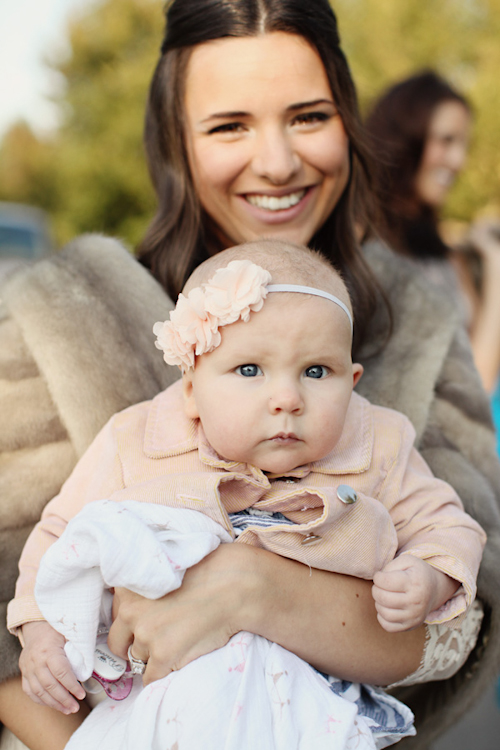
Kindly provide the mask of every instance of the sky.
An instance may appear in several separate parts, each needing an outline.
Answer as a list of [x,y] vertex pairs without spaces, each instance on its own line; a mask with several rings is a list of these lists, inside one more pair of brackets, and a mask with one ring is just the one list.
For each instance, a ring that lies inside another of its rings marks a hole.
[[0,0],[0,139],[12,123],[20,119],[26,119],[39,134],[52,130],[57,124],[57,109],[47,98],[62,84],[57,77],[43,62],[44,55],[67,53],[67,43],[65,39],[65,29],[69,17],[76,12],[83,10],[99,0]]

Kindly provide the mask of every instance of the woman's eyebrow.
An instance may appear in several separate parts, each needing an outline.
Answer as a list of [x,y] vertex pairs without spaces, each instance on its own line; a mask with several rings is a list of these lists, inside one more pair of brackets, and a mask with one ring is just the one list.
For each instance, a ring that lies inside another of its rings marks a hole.
[[250,113],[242,111],[229,111],[225,112],[221,112],[213,113],[208,116],[199,122],[204,123],[213,119],[222,119],[242,117],[248,117]]
[[[244,111],[224,111],[220,112],[212,113],[202,120],[201,123],[204,123],[213,119],[218,119],[241,118],[250,116],[251,113]],[[291,104],[287,107],[287,111],[296,111],[305,108],[317,106],[323,104],[327,104],[335,107],[333,100],[321,98],[319,99]]]
[[288,106],[286,111],[294,111],[306,108],[317,106],[322,104],[326,104],[330,105],[335,106],[333,100],[321,98],[319,99],[309,101],[296,103]]

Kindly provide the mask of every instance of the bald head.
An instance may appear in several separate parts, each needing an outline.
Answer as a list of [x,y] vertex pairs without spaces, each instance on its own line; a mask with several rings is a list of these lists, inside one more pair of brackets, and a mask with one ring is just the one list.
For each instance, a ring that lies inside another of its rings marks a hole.
[[209,281],[217,270],[227,266],[232,260],[249,260],[270,272],[272,277],[271,284],[292,284],[313,287],[338,297],[353,313],[348,291],[339,273],[323,255],[306,247],[284,241],[274,240],[259,240],[239,245],[220,252],[208,259],[195,269],[187,281],[183,290],[183,294],[188,294],[190,290]]

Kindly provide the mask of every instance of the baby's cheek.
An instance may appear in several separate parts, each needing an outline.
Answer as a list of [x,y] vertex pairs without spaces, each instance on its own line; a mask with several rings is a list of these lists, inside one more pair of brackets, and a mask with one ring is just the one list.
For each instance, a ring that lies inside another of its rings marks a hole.
[[323,415],[318,420],[316,434],[316,441],[319,449],[323,452],[323,456],[326,455],[334,449],[338,442],[342,434],[343,426],[343,421],[335,414]]

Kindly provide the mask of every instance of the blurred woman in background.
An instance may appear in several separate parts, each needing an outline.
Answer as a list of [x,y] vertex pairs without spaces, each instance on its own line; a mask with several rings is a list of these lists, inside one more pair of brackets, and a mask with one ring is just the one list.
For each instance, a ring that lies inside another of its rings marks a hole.
[[464,255],[453,251],[442,239],[439,229],[440,214],[450,190],[465,164],[472,122],[471,108],[466,99],[433,71],[425,71],[395,84],[376,102],[366,122],[378,160],[378,179],[381,204],[381,234],[394,250],[409,257],[422,269],[426,276],[452,299],[470,336],[475,362],[486,390],[491,393],[495,388],[500,367],[500,238],[491,222],[481,222],[473,225],[465,241],[469,249],[478,254],[482,271],[480,284],[475,283]]

